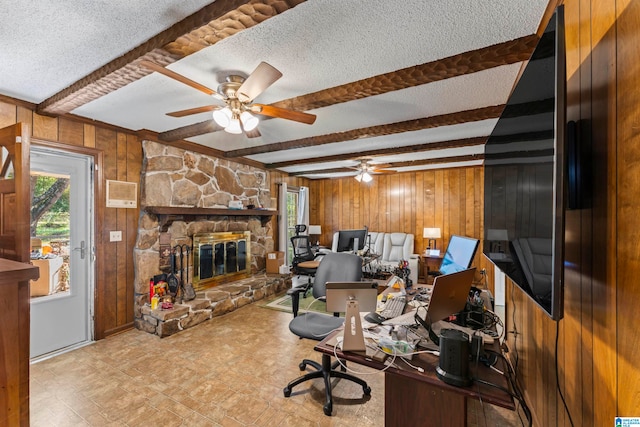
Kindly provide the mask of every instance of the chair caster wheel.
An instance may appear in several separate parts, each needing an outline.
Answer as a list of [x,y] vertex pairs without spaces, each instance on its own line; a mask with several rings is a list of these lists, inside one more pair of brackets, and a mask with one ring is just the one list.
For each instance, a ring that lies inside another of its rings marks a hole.
[[326,403],[323,408],[324,414],[327,416],[331,416],[332,414],[332,404],[330,403]]
[[369,386],[365,386],[364,388],[363,386],[363,391],[366,396],[370,396],[371,394],[371,388]]
[[288,387],[286,387],[283,389],[284,397],[290,397],[291,393],[291,389]]
[[305,364],[307,363],[301,362],[299,365],[299,367],[300,371],[304,371],[305,370],[307,365]]

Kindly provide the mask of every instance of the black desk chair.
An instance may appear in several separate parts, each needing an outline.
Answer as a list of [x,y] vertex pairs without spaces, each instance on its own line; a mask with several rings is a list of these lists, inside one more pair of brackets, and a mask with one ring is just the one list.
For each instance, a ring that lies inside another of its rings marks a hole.
[[[323,253],[317,254],[313,252],[309,237],[308,235],[301,235],[297,234],[290,238],[293,249],[292,272],[296,275],[309,277],[305,286],[305,297],[307,296],[307,292],[311,287],[312,283],[312,279],[315,275],[319,264],[318,258],[324,255]],[[296,225],[296,227],[296,232],[298,229]]]
[[[356,255],[345,253],[330,253],[325,255],[317,270],[315,279],[312,288],[314,298],[324,299],[326,292],[326,282],[343,282],[360,281],[362,274],[362,259]],[[288,292],[292,297],[292,308],[294,316],[289,325],[289,329],[300,338],[306,338],[319,341],[344,324],[344,318],[338,317],[337,312],[333,315],[311,312],[298,314],[300,294],[305,291],[300,288],[294,288]],[[341,370],[336,370],[341,363],[337,361],[331,363],[330,355],[322,354],[322,364],[305,358],[299,365],[300,370],[305,370],[308,364],[315,368],[315,370],[305,374],[289,383],[284,389],[284,396],[289,397],[294,386],[315,378],[324,378],[326,403],[323,408],[325,415],[331,416],[332,412],[331,378],[340,378],[352,381],[362,386],[365,396],[370,396],[371,390],[365,381],[346,372],[343,366]],[[343,360],[341,364],[347,364]]]

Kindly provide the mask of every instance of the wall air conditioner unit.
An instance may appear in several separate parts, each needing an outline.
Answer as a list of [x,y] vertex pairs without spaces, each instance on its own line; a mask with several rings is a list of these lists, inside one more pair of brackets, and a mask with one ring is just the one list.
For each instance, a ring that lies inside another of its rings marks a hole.
[[137,208],[137,183],[127,182],[123,181],[107,180],[106,183],[106,207],[121,208]]

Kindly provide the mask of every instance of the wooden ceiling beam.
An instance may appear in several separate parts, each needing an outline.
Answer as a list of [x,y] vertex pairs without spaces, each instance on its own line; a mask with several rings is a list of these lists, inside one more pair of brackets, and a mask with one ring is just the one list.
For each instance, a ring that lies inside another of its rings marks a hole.
[[420,130],[496,118],[500,116],[505,105],[497,105],[435,116],[382,125],[374,126],[347,131],[276,143],[236,150],[230,150],[225,153],[225,158],[233,158],[264,153],[301,148],[326,144],[380,136]]
[[388,155],[394,155],[445,149],[466,147],[480,145],[484,145],[489,137],[476,137],[462,139],[421,144],[408,146],[387,148],[354,153],[347,153],[335,155],[294,160],[267,164],[264,165],[268,169],[275,169],[304,164],[312,164],[323,163],[346,160],[357,160]]
[[[405,167],[411,167],[428,165],[465,162],[471,161],[484,160],[484,154],[475,154],[469,155],[443,157],[429,159],[425,159],[413,161],[406,161],[402,162],[388,163],[384,169],[395,169]],[[321,175],[326,174],[337,173],[358,172],[357,168],[353,167],[345,167],[341,168],[324,169],[314,170],[298,171],[289,173],[290,176]]]
[[528,60],[540,39],[536,34],[523,37],[475,50],[461,53],[453,56],[379,75],[301,96],[276,102],[273,106],[301,111],[306,111],[373,96],[473,73],[501,66]]
[[168,65],[236,33],[256,25],[305,1],[306,0],[217,0],[150,39],[123,55],[117,58],[40,103],[37,108],[37,113],[49,115],[61,115],[72,111],[76,108],[125,86],[151,73],[148,69],[137,65],[142,60],[149,60],[164,66]]

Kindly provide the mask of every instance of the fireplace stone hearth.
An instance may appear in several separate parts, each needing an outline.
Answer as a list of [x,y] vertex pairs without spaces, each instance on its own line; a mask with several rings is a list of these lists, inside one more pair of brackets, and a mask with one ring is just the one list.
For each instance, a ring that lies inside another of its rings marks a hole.
[[158,309],[153,310],[147,305],[141,307],[141,316],[135,320],[136,328],[157,335],[162,338],[172,335],[218,316],[228,313],[246,305],[250,304],[281,292],[291,287],[291,279],[289,275],[272,275],[260,274],[253,277],[217,286],[197,293],[196,300],[175,304],[173,309],[165,310]]

